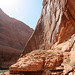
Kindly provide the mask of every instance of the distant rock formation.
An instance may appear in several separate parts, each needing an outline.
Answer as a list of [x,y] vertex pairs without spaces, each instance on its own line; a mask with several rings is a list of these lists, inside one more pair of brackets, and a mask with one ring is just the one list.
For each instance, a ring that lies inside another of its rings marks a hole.
[[[10,66],[12,62],[13,63],[16,61],[24,47],[27,41],[30,37],[33,31],[33,29],[29,27],[25,24],[20,21],[10,17],[7,15],[0,9],[0,68],[8,68],[10,63]],[[13,59],[12,61],[8,61],[12,59]],[[16,50],[16,54],[15,52]]]
[[5,46],[0,45],[0,69],[8,69],[10,65],[14,64],[19,57],[21,53],[21,51],[17,49]]
[[31,50],[42,49],[50,49],[52,45],[56,43],[57,41],[57,45],[58,44],[64,41],[69,39],[71,36],[72,35],[75,33],[75,0],[44,0],[43,2],[43,6],[41,15],[36,27],[36,28],[32,36],[26,45],[24,49],[24,51],[23,51],[21,56],[22,56],[27,53],[33,51]]
[[17,63],[13,64],[15,65],[10,66],[9,70],[10,74],[17,74],[15,73],[19,74],[34,75],[75,75],[75,0],[43,0],[43,7],[42,11],[41,16],[38,22],[35,30],[32,36],[27,43],[24,49],[24,50],[21,55],[21,58],[18,59]]

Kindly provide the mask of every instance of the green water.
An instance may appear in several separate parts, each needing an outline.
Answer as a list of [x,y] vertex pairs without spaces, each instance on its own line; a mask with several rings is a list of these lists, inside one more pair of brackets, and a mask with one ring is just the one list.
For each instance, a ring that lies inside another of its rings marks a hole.
[[0,74],[5,72],[9,70],[10,69],[3,69],[5,70],[0,70]]

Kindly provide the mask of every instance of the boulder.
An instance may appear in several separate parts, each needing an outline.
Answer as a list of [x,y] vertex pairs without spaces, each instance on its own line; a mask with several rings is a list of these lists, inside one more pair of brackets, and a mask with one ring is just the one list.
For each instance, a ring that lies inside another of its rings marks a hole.
[[38,72],[43,71],[46,69],[53,70],[55,70],[56,67],[60,66],[63,61],[63,55],[61,51],[60,52],[51,50],[34,50],[36,51],[31,51],[33,52],[29,53],[18,59],[17,63],[11,66],[10,65],[9,71],[10,69],[10,74],[13,74],[23,72],[21,73],[26,72],[35,72],[40,71]]

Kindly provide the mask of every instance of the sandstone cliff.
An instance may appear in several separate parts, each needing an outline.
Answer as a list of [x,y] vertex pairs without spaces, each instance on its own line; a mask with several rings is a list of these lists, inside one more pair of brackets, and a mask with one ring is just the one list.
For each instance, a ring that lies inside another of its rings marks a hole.
[[10,74],[17,74],[21,75],[19,74],[30,75],[75,75],[75,0],[43,0],[43,7],[42,12],[40,18],[38,22],[35,30],[31,37],[27,43],[24,49],[24,50],[21,55],[21,58],[18,59],[17,63],[13,64],[15,65],[10,66],[9,70]]
[[[7,15],[0,9],[0,68],[7,68],[17,60],[21,53],[21,52],[24,47],[27,41],[31,35],[33,31],[33,29],[32,29],[25,24],[23,23],[22,22],[10,17]],[[14,59],[11,61],[9,60]],[[20,50],[21,50],[21,51],[17,51]],[[16,50],[16,55],[15,53]],[[13,55],[14,53],[14,57]]]
[[33,31],[33,29],[32,29],[25,24],[20,21],[15,19],[8,16],[0,9],[0,45],[8,46],[14,48],[21,50],[23,49],[27,41],[31,35]]
[[53,44],[57,42],[57,44],[58,44],[69,39],[71,36],[71,35],[75,33],[75,0],[44,0],[43,2],[43,6],[41,15],[36,27],[36,28],[33,34],[27,43],[25,47],[23,53],[22,51],[22,56],[27,53],[33,50],[40,49],[50,49]]

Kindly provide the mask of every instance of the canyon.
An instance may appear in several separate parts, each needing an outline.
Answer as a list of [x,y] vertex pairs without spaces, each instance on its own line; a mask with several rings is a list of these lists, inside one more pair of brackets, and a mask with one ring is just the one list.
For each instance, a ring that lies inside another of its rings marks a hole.
[[[23,75],[21,74],[26,75],[75,75],[75,0],[43,0],[43,6],[41,14],[40,19],[39,19],[37,24],[35,30],[27,42],[24,49],[21,54],[20,57],[15,64],[11,65],[9,68],[9,73],[8,75],[11,74],[12,75],[16,74]],[[3,74],[5,74],[7,75],[6,73]]]
[[22,22],[16,19],[10,17],[3,12],[1,8],[0,10],[0,68],[9,68],[10,65],[14,64],[19,57],[21,53],[21,52],[23,49],[27,41],[30,37],[33,31],[34,30]]

